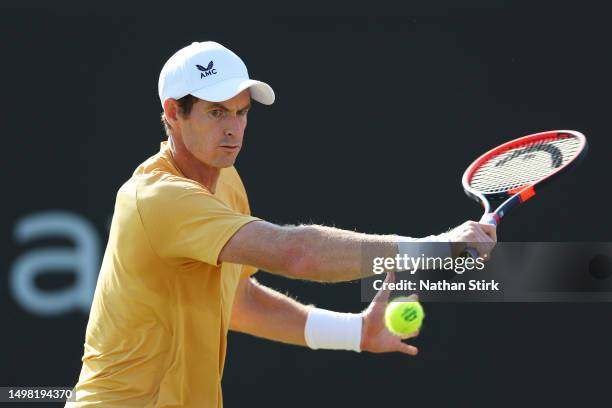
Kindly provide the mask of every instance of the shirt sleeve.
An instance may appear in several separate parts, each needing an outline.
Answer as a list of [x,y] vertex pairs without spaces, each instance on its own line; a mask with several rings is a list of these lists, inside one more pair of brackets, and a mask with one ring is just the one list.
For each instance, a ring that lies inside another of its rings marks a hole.
[[212,265],[219,265],[218,257],[221,251],[232,236],[242,227],[248,223],[260,219],[236,211],[228,207],[221,201],[202,188],[186,182],[159,182],[152,186],[146,187],[138,190],[137,204],[142,223],[154,250],[159,256],[165,259],[188,259],[200,261]]
[[248,265],[242,265],[241,278],[249,277],[256,273],[259,270],[256,267]]
[[[248,199],[245,188],[240,177],[235,169],[232,169],[235,180],[234,181],[234,186],[236,186],[237,191],[237,195],[236,204],[240,212],[244,214],[250,215],[251,213],[250,207]],[[258,271],[258,268],[248,265],[242,265],[241,278],[250,277]]]

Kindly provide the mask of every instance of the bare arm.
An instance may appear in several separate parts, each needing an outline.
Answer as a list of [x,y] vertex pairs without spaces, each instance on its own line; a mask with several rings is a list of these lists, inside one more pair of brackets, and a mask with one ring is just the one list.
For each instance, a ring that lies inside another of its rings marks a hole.
[[[259,284],[253,278],[245,278],[240,281],[236,292],[230,324],[231,330],[245,333],[267,339],[295,345],[306,346],[305,334],[305,327],[310,306],[304,305],[278,292]],[[394,336],[384,327],[383,318],[389,295],[389,291],[380,291],[368,308],[359,314],[363,320],[360,346],[360,350],[376,353],[399,352],[414,356],[418,351],[416,347],[402,342],[401,338]],[[386,282],[394,281],[394,274],[388,274]],[[406,339],[419,334],[415,333],[402,339]]]
[[305,346],[304,329],[306,322],[309,307],[302,304],[278,292],[259,284],[253,278],[243,278],[240,282],[236,292],[229,329],[268,339],[290,344]]
[[[221,251],[218,261],[251,265],[263,270],[288,277],[314,281],[329,282],[345,281],[358,279],[372,275],[372,269],[363,267],[364,261],[375,257],[393,257],[398,254],[397,235],[372,235],[316,225],[302,226],[280,226],[263,221],[253,221],[238,230]],[[452,245],[455,256],[463,251],[466,242],[481,243],[476,246],[480,254],[490,253],[496,241],[496,233],[495,226],[468,221],[445,234],[446,239],[456,244]]]
[[219,256],[220,262],[227,262],[252,265],[266,271],[294,278],[326,282],[354,280],[364,277],[368,270],[362,270],[363,250],[370,251],[378,256],[391,257],[397,254],[397,237],[392,235],[372,235],[316,225],[306,226],[280,226],[263,221],[255,221],[244,226],[230,239]]

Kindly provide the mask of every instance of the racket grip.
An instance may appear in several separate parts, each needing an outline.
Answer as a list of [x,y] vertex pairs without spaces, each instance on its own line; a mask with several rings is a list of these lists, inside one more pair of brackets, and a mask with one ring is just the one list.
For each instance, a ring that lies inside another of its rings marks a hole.
[[477,252],[476,248],[465,248],[465,252],[464,250],[462,254],[461,252],[461,258],[474,258],[474,259],[478,258],[478,250]]
[[474,248],[466,248],[462,254],[461,255],[462,258],[474,258],[474,259],[478,257],[478,251]]

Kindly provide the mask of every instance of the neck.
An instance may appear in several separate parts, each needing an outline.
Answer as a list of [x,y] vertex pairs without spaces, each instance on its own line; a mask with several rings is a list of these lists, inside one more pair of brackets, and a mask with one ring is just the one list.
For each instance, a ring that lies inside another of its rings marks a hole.
[[187,150],[181,140],[178,140],[170,136],[168,141],[173,159],[178,168],[184,176],[203,185],[213,194],[215,193],[217,183],[220,173],[220,169],[218,168],[212,167],[200,161]]

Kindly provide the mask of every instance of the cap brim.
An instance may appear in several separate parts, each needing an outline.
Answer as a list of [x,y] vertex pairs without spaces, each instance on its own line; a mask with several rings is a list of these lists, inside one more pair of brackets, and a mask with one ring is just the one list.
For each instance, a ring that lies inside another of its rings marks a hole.
[[271,105],[275,99],[275,95],[273,90],[268,84],[256,80],[240,78],[232,78],[211,86],[206,87],[190,93],[196,97],[211,102],[222,102],[230,99],[246,89],[249,89],[251,93],[251,98],[265,105]]

